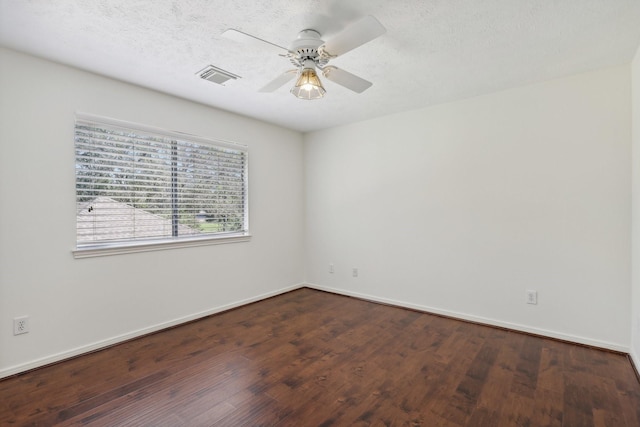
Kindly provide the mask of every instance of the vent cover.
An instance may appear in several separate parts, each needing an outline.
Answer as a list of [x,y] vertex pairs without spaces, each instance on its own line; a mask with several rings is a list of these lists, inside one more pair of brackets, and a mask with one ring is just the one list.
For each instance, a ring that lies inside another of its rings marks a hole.
[[223,70],[212,65],[209,65],[202,70],[197,73],[199,77],[203,79],[217,84],[224,85],[224,83],[230,80],[235,80],[241,77],[230,72]]

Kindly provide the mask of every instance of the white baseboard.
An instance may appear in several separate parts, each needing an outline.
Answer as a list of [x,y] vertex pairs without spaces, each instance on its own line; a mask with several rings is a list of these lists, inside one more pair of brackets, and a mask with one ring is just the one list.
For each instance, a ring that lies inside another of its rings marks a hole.
[[0,370],[0,379],[14,375],[33,369],[105,348],[132,339],[198,319],[265,299],[307,286],[303,284],[298,284],[274,291],[207,310],[137,330],[110,338],[41,358]]
[[[630,353],[630,348],[626,346],[614,343],[548,330],[531,327],[519,324],[452,311],[440,309],[433,307],[422,305],[414,304],[402,301],[334,288],[307,283],[306,287],[313,289],[339,294],[391,305],[445,316],[473,322],[538,335],[595,347],[626,353]],[[636,357],[633,362],[640,368]]]

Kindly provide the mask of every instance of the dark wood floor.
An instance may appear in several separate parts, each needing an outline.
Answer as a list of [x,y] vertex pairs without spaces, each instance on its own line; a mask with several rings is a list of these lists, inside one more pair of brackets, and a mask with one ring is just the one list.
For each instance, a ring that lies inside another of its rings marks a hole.
[[617,354],[372,303],[307,289],[302,289],[19,376],[0,381],[0,425],[193,426],[539,426],[640,426],[640,385],[626,356]]

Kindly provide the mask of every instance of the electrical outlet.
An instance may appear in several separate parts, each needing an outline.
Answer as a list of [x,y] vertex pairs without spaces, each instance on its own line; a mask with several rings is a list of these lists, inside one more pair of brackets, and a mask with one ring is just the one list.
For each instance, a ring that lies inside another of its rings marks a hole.
[[537,303],[537,291],[533,290],[527,290],[526,293],[526,300],[527,304],[531,304],[536,305]]
[[29,320],[28,316],[21,316],[23,317],[18,317],[13,319],[14,321],[14,335],[16,335],[25,334],[29,332]]
[[329,264],[329,273],[334,273],[334,264]]
[[358,268],[353,268],[352,272],[352,276],[354,277],[358,277]]

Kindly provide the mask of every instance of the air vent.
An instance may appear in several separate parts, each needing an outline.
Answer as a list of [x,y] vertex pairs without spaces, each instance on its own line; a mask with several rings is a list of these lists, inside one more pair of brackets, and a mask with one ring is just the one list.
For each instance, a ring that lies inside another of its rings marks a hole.
[[218,84],[222,85],[226,82],[230,80],[235,80],[242,77],[239,76],[211,65],[210,65],[205,68],[197,73],[202,79]]

